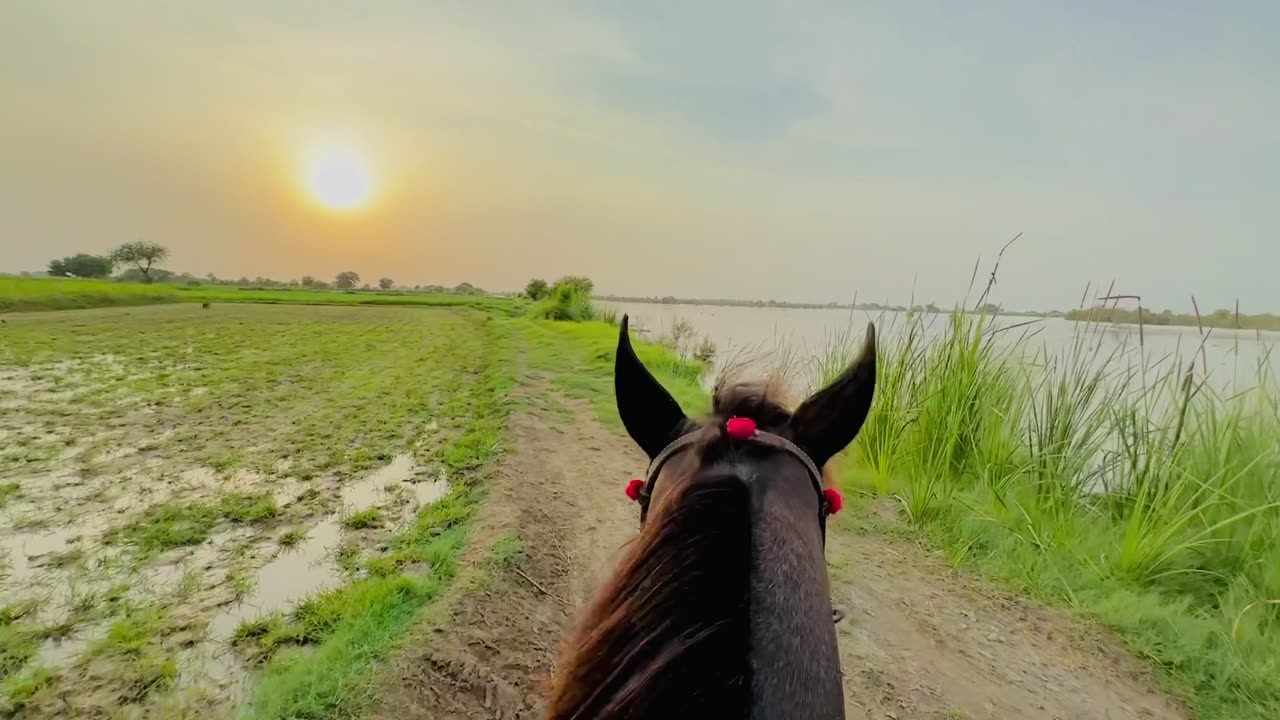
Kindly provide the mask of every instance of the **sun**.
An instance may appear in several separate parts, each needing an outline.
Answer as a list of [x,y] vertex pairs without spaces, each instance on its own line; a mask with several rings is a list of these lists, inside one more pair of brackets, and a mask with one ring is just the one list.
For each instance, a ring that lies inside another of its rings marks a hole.
[[323,208],[336,211],[350,211],[359,209],[367,204],[373,193],[372,182],[365,162],[358,152],[346,147],[336,146],[324,146],[310,149],[304,156],[301,169],[301,180],[308,195]]

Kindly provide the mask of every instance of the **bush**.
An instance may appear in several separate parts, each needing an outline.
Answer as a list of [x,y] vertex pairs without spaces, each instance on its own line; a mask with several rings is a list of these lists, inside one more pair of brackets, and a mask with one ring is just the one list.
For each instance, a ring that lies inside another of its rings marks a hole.
[[602,319],[591,301],[592,281],[585,277],[564,277],[550,288],[546,297],[534,304],[529,311],[531,316],[543,319],[578,322]]
[[110,258],[81,253],[76,255],[50,261],[48,265],[48,274],[52,276],[61,277],[71,276],[81,278],[105,278],[111,275],[113,263]]
[[550,291],[549,286],[545,280],[539,279],[531,279],[524,290],[524,294],[529,300],[538,301],[547,297]]

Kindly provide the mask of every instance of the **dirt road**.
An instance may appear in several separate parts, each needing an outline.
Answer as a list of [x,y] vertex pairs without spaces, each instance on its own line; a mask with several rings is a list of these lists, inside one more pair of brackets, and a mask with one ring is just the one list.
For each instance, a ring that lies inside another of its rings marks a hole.
[[[585,404],[559,399],[574,409],[575,420],[534,409],[513,413],[509,426],[514,445],[496,472],[467,562],[470,570],[438,612],[423,625],[384,674],[372,717],[380,720],[538,718],[539,699],[553,670],[556,647],[577,606],[611,568],[618,549],[636,532],[636,509],[621,493],[626,480],[642,472],[646,461],[629,441],[600,425]],[[1056,613],[1014,598],[955,572],[911,543],[868,531],[850,512],[833,525],[828,547],[834,601],[848,616],[838,627],[848,718],[884,720],[984,718],[1111,720],[1185,718],[1183,710],[1152,688],[1137,664],[1101,633],[1089,631]]]

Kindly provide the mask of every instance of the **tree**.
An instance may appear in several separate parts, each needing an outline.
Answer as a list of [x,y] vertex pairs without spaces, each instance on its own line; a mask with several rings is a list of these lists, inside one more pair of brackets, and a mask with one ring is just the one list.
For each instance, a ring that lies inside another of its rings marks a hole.
[[594,282],[585,276],[565,276],[556,281],[555,286],[571,288],[584,295],[590,297],[594,289]]
[[529,281],[524,292],[525,296],[534,301],[540,300],[546,297],[549,293],[549,286],[545,280],[535,278]]
[[378,281],[378,285],[380,289],[385,290],[391,289],[394,284],[393,280],[391,278],[383,277]]
[[340,289],[351,289],[357,286],[360,280],[359,274],[353,271],[340,272],[336,277],[334,285]]
[[105,278],[111,274],[113,263],[109,258],[82,253],[57,260],[50,261],[48,273],[54,276],[72,276],[82,278]]
[[306,275],[301,278],[301,285],[308,288],[316,286],[316,279],[312,276]]
[[140,272],[144,283],[152,283],[151,269],[153,265],[164,260],[168,257],[168,250],[158,244],[146,242],[133,242],[124,244],[112,251],[110,258],[113,262],[121,264],[132,265]]

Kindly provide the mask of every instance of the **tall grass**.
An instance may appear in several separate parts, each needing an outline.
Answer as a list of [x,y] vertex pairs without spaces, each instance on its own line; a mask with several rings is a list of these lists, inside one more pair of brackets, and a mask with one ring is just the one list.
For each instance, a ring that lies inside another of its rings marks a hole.
[[[1264,363],[1247,389],[1229,397],[1218,392],[1188,359],[1174,358],[1154,368],[1146,364],[1140,347],[1103,351],[1096,324],[1081,324],[1074,342],[1054,352],[1033,341],[1034,333],[1003,327],[993,314],[955,311],[940,332],[926,333],[925,318],[911,315],[880,345],[877,398],[852,454],[872,479],[867,490],[899,499],[909,521],[984,571],[1052,600],[1065,603],[1112,626],[1187,696],[1202,718],[1280,718],[1280,547],[1280,393]],[[827,374],[844,365],[855,345],[843,342],[818,364]]]

